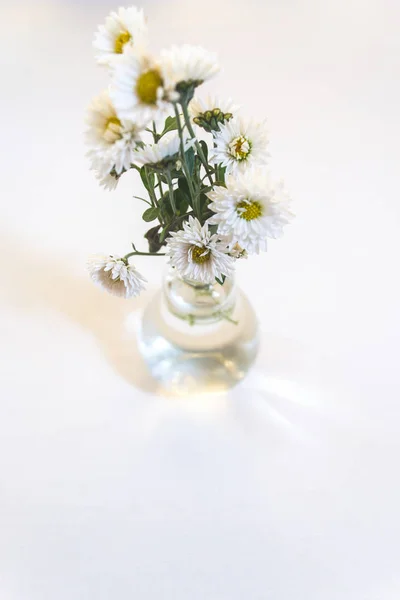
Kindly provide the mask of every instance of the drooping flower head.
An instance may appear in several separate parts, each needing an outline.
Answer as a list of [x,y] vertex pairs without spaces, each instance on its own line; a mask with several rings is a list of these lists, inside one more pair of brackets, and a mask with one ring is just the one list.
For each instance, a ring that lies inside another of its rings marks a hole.
[[94,171],[96,178],[101,186],[108,191],[112,191],[116,189],[120,177],[124,170],[119,175],[114,168],[114,159],[112,150],[105,149],[100,151],[92,149],[88,151],[87,155],[90,160],[90,169]]
[[177,269],[182,277],[204,283],[214,283],[216,278],[232,275],[234,267],[234,259],[229,255],[227,245],[221,242],[216,234],[211,234],[207,224],[202,226],[196,218],[190,216],[187,222],[183,222],[183,229],[176,232],[172,232],[167,240],[167,254],[170,258],[170,264]]
[[237,243],[249,253],[257,253],[267,250],[267,238],[279,238],[283,233],[283,227],[288,224],[293,216],[290,210],[288,197],[281,183],[276,185],[271,181],[268,173],[258,171],[251,169],[235,177],[229,175],[226,180],[226,187],[218,186],[207,194],[211,201],[209,207],[215,214],[208,220],[209,224],[218,225],[218,233]]
[[193,46],[185,44],[181,46],[173,46],[168,50],[161,51],[160,63],[165,87],[169,94],[171,100],[176,100],[174,93],[188,101],[192,98],[194,89],[213,76],[218,72],[219,68],[218,62],[215,54],[207,51],[199,46]]
[[94,282],[114,295],[126,298],[130,298],[138,296],[145,286],[146,280],[136,269],[134,266],[118,256],[96,255],[92,255],[88,260],[88,270]]
[[109,170],[114,169],[117,175],[121,174],[123,170],[128,170],[133,160],[133,154],[138,144],[141,140],[141,133],[146,125],[142,124],[138,124],[128,120],[122,120],[118,117],[114,106],[110,98],[108,90],[105,90],[97,97],[92,102],[88,109],[87,122],[89,127],[86,133],[86,141],[90,149],[89,156],[92,157],[96,156],[97,160],[111,165]]
[[144,48],[147,43],[147,28],[143,12],[135,7],[128,8],[119,8],[117,12],[113,12],[106,18],[105,25],[99,26],[93,45],[96,50],[96,55],[97,59],[100,64],[111,64],[118,59],[130,48]]
[[128,49],[118,63],[114,65],[112,75],[112,84],[110,90],[110,95],[119,117],[136,122],[143,122],[147,123],[151,120],[157,120],[170,108],[169,103],[165,101],[164,80],[159,63],[151,56],[142,52]]
[[99,183],[105,190],[110,191],[114,191],[118,185],[119,177],[117,174],[112,171],[108,173],[104,174],[99,171],[95,171],[96,178],[98,179]]
[[239,110],[239,107],[233,103],[231,99],[224,100],[210,96],[204,100],[197,97],[194,97],[189,106],[189,111],[193,121],[208,132],[220,130],[221,125],[233,118],[234,114]]
[[[134,155],[134,163],[140,165],[150,165],[155,169],[161,169],[168,168],[170,165],[175,166],[178,158],[178,154],[180,150],[180,140],[179,135],[173,131],[166,134],[156,143],[151,145],[147,145],[142,148],[137,150]],[[188,148],[194,145],[195,141],[194,139],[189,139],[184,144],[184,151],[186,152]]]
[[265,123],[258,123],[252,120],[245,120],[241,118],[235,118],[220,127],[220,131],[214,136],[215,147],[212,158],[213,164],[220,164],[225,167],[227,173],[244,172],[249,166],[266,165],[269,155],[267,150],[268,140]]

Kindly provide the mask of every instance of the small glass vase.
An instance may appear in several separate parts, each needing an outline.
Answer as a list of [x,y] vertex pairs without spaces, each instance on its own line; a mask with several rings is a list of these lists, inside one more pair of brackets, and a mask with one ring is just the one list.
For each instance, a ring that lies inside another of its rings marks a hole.
[[218,283],[206,284],[180,277],[172,268],[165,277],[162,288],[153,298],[144,312],[139,333],[139,348],[153,378],[160,383],[160,391],[177,395],[198,394],[219,392],[230,388],[242,380],[253,363],[257,354],[259,341],[257,320],[254,311],[245,295],[237,289],[233,278],[227,278],[222,286]]

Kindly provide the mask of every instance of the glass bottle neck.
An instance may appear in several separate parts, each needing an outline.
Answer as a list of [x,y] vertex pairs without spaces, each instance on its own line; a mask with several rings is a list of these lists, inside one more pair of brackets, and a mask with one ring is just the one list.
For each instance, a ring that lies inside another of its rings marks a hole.
[[218,321],[222,319],[228,319],[232,312],[235,304],[235,286],[233,278],[227,278],[223,285],[216,282],[212,284],[207,284],[198,281],[182,278],[172,269],[167,275],[164,281],[164,298],[169,311],[175,316],[192,324],[201,323],[209,323]]

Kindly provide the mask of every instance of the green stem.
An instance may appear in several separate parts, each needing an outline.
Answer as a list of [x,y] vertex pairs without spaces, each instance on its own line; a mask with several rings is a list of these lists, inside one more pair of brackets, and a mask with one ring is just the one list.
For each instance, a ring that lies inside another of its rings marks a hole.
[[239,321],[232,319],[228,313],[223,311],[218,314],[220,314],[222,318],[235,325],[238,325],[239,323]]
[[162,198],[164,194],[163,189],[161,178],[159,174],[157,172],[158,187],[159,185],[160,194],[161,198]]
[[153,188],[151,188],[149,179],[148,174],[148,170],[147,166],[145,166],[146,182],[147,180],[148,187],[147,191],[148,191],[150,198],[154,206],[156,206],[158,209],[159,207],[159,206],[157,198]]
[[144,198],[137,196],[133,196],[133,198],[138,199],[148,204],[148,205],[152,207],[153,206],[151,202],[150,202]]
[[197,139],[191,123],[190,116],[188,110],[187,103],[183,102],[181,104],[185,122],[185,124],[191,137],[195,140],[195,144],[197,152],[199,156],[204,167],[211,185],[213,185],[213,182],[209,166],[205,157],[201,146]]
[[147,190],[153,206],[155,206],[158,210],[158,219],[161,225],[164,226],[165,224],[163,219],[162,218],[161,213],[160,206],[153,188],[151,188],[148,176],[148,169],[145,165],[146,180],[148,185],[148,189]]
[[[152,133],[153,137],[154,143],[158,143],[160,136],[157,132],[155,120],[152,123],[152,130],[147,130]],[[157,172],[157,179],[160,191],[160,195],[162,199],[163,196],[163,189],[161,179],[159,174]]]
[[188,167],[185,154],[184,147],[183,130],[178,109],[177,104],[174,104],[174,107],[180,141],[180,145],[183,169],[187,180],[193,206],[198,217],[200,217],[198,204],[197,200],[197,196],[194,190],[191,176]]
[[159,133],[158,135],[156,129],[156,125],[154,121],[152,123],[153,128],[151,132],[153,136],[154,142],[155,143],[157,143],[159,141],[160,137]]
[[167,254],[163,253],[157,253],[145,252],[135,251],[130,253],[129,253],[122,258],[125,260],[126,260],[133,256],[139,255],[140,256],[164,256]]
[[173,183],[172,182],[171,176],[168,170],[164,170],[164,174],[167,180],[168,184],[169,193],[171,204],[173,211],[174,215],[178,214],[177,213],[174,195]]
[[151,187],[150,185],[147,166],[144,167],[147,186],[147,190],[151,200],[155,206],[158,206],[156,197],[154,191]]

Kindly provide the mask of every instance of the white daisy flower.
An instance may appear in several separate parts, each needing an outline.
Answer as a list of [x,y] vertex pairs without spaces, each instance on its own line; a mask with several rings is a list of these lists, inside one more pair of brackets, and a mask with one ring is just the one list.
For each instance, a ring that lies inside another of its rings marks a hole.
[[185,45],[179,46],[173,46],[168,50],[162,50],[161,55],[160,62],[162,74],[166,89],[180,92],[188,87],[196,87],[209,79],[218,72],[219,68],[216,55],[198,46]]
[[243,248],[236,242],[230,248],[230,255],[237,259],[242,258],[248,258],[248,254],[246,250]]
[[195,123],[203,128],[207,131],[219,131],[220,127],[225,121],[229,121],[239,109],[239,106],[234,104],[231,99],[222,100],[216,97],[208,96],[205,100],[195,97],[192,100],[189,105],[189,112],[192,119]]
[[107,154],[104,160],[113,162],[112,166],[118,175],[124,170],[129,169],[133,160],[133,155],[139,141],[141,141],[141,132],[145,126],[144,124],[137,124],[131,121],[119,119],[109,95],[109,91],[105,90],[97,97],[92,102],[88,110],[87,123],[90,126],[86,133],[86,141],[90,148],[89,155],[95,154],[99,156],[103,153]]
[[225,167],[227,173],[242,172],[250,165],[261,165],[266,164],[269,156],[267,151],[268,139],[265,126],[265,123],[258,123],[252,120],[244,120],[241,118],[235,118],[220,127],[220,132],[216,133],[214,137],[215,147],[211,159],[214,164],[220,164]]
[[93,281],[114,295],[126,298],[137,297],[145,287],[146,280],[136,269],[133,264],[128,264],[127,261],[118,256],[96,255],[92,255],[88,260],[87,267]]
[[178,270],[181,276],[186,278],[204,283],[213,283],[216,277],[220,279],[222,275],[229,276],[232,274],[234,267],[234,260],[228,253],[227,245],[221,242],[216,234],[211,234],[207,224],[201,226],[200,222],[195,218],[190,216],[188,221],[183,223],[183,229],[177,232],[171,232],[170,236],[167,240],[167,245],[166,252],[170,259],[170,264]]
[[[159,142],[151,145],[147,145],[134,153],[134,164],[143,165],[162,166],[172,162],[176,163],[180,149],[180,140],[179,135],[174,132],[169,132],[162,137]],[[185,152],[194,145],[196,139],[188,139],[184,144],[184,150]]]
[[218,233],[222,236],[227,236],[250,253],[257,253],[267,250],[267,238],[279,238],[283,233],[283,226],[288,224],[293,216],[289,208],[289,199],[283,189],[282,183],[274,186],[267,173],[251,169],[235,177],[229,175],[226,180],[226,187],[218,186],[207,194],[211,201],[209,207],[215,214],[209,219],[207,223],[218,225]]
[[114,191],[116,188],[118,184],[119,178],[116,174],[109,173],[105,175],[101,174],[103,173],[96,172],[96,177],[99,181],[99,183],[105,190],[110,191]]
[[109,191],[113,191],[117,186],[119,178],[121,174],[117,174],[114,168],[114,160],[112,154],[109,149],[101,150],[102,151],[91,149],[87,154],[87,155],[91,161],[90,169],[94,171],[96,177],[99,181],[100,185]]
[[99,26],[98,31],[95,35],[93,46],[97,50],[96,57],[100,64],[109,64],[118,59],[124,54],[127,49],[134,47],[145,47],[147,43],[147,28],[143,12],[135,7],[128,8],[119,8],[118,12],[113,12],[106,18],[105,25]]
[[166,111],[170,108],[170,104],[164,100],[165,94],[163,76],[160,69],[160,65],[150,56],[139,51],[126,50],[123,58],[114,65],[112,77],[112,84],[110,90],[110,95],[118,114],[120,118],[142,123],[146,123],[164,116]]

